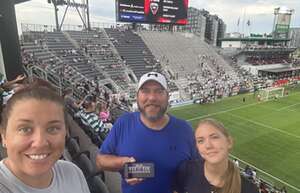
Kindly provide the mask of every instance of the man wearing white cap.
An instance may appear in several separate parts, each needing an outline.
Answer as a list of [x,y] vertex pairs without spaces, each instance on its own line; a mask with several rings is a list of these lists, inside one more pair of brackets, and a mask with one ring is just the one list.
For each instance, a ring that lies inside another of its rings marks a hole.
[[114,125],[111,131],[100,148],[96,161],[99,168],[112,171],[122,171],[126,163],[152,163],[154,166],[154,177],[150,178],[123,178],[122,183],[122,189],[124,193],[172,193],[172,182],[177,166],[184,160],[196,158],[198,155],[195,148],[195,143],[192,129],[186,121],[180,120],[166,113],[168,106],[168,102],[169,96],[167,82],[165,78],[162,74],[155,72],[150,72],[143,75],[140,79],[138,86],[137,97],[137,101],[139,112],[129,113],[119,118]]

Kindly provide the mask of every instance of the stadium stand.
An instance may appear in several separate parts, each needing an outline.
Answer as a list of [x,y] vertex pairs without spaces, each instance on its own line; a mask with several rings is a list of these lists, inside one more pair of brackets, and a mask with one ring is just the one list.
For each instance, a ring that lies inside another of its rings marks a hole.
[[[185,92],[185,96],[189,98],[208,98],[203,101],[213,101],[215,97],[216,92],[209,90],[207,90],[218,85],[215,89],[218,90],[220,96],[228,96],[232,88],[240,83],[240,79],[232,66],[212,48],[198,37],[191,34],[176,32],[141,31],[140,31],[139,33],[150,49],[155,56],[160,59],[160,61],[165,70],[170,74],[171,79],[173,79],[180,89]],[[224,93],[224,85],[229,88]]]
[[71,42],[66,39],[63,33],[59,32],[30,32],[24,35],[22,46],[22,50],[25,55],[27,55],[27,59],[23,59],[26,60],[33,61],[41,66],[45,69],[46,68],[62,76],[66,76],[67,79],[70,79],[75,82],[85,79],[93,80],[95,77],[105,79],[104,75],[100,71],[95,69],[94,65],[73,46]]
[[90,80],[94,80],[96,76],[99,79],[105,79],[105,77],[102,72],[98,69],[96,65],[82,54],[69,40],[65,37],[63,33],[59,32],[49,32],[45,34],[45,39],[46,45],[49,50],[53,52],[66,63],[76,69],[86,77]]
[[123,64],[123,62],[118,54],[114,49],[104,30],[97,31],[89,31],[91,32],[83,31],[68,31],[64,33],[69,34],[72,39],[75,40],[84,54],[91,59],[106,73],[114,80],[116,84],[120,86],[124,90],[129,88],[128,84],[133,81],[129,78],[129,74],[133,79],[136,83],[136,78],[134,77],[134,73]]
[[[89,32],[85,31],[43,32],[28,31],[23,35],[22,48],[22,60],[25,68],[30,76],[41,76],[55,85],[62,95],[66,89],[71,89],[72,102],[67,104],[71,126],[70,133],[71,137],[67,141],[66,145],[67,153],[66,158],[75,163],[83,170],[88,181],[89,186],[92,192],[120,192],[119,187],[113,187],[121,180],[113,174],[101,173],[96,172],[95,165],[95,156],[104,139],[83,123],[75,115],[79,110],[72,107],[72,103],[83,100],[86,95],[97,96],[97,103],[104,103],[109,107],[110,115],[109,122],[113,124],[115,119],[123,113],[129,111],[134,95],[123,95],[123,93],[134,93],[137,80],[144,72],[157,71],[164,73],[168,78],[168,83],[172,91],[180,90],[183,94],[178,97],[179,102],[190,99],[200,103],[214,102],[216,99],[237,94],[244,89],[248,91],[254,88],[254,84],[262,84],[262,88],[270,86],[281,86],[300,79],[298,77],[278,79],[268,85],[266,79],[251,74],[240,66],[244,64],[263,65],[282,63],[299,65],[299,61],[292,61],[288,56],[291,50],[280,48],[248,48],[238,52],[231,56],[221,56],[218,50],[210,46],[192,34],[173,32],[143,31],[135,32],[125,27],[112,27]],[[271,191],[270,185],[262,182],[262,189],[266,186],[267,191]]]
[[[194,36],[193,34],[189,34],[177,32],[170,33],[170,32],[144,31],[140,31],[139,33],[143,39],[147,44],[152,52],[165,64],[171,65],[170,68],[179,74],[177,76],[183,76],[196,70],[200,72],[201,62],[207,62],[206,66],[213,74],[217,68],[217,65],[221,66],[228,72],[234,73],[232,67],[228,65],[226,61],[213,50],[208,44],[201,40],[198,36]],[[211,59],[210,61],[202,61],[203,57],[204,56]]]
[[[125,65],[132,69],[138,79],[145,73],[151,71],[157,71],[161,73],[162,69],[160,61],[155,58],[145,43],[138,34],[130,29],[121,27],[115,28],[104,28],[109,37],[122,59]],[[175,83],[168,79],[168,85],[171,91],[175,91],[179,89],[178,88]]]
[[150,71],[160,71],[160,67],[159,62],[157,62],[152,54],[141,38],[134,32],[128,29],[118,28],[106,28],[105,30],[108,35],[119,53],[125,64],[129,66],[134,72],[138,80],[141,76],[143,74]]

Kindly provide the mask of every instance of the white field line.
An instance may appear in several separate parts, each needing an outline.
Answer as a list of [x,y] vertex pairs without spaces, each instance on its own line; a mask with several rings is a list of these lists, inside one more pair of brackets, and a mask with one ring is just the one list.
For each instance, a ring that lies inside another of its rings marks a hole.
[[[221,114],[232,111],[245,108],[250,106],[254,106],[258,104],[269,102],[270,100],[268,101],[263,101],[252,103],[245,105],[239,106],[241,107],[236,107],[229,109],[208,114],[196,117],[189,119],[185,120],[189,122],[190,121],[197,120],[203,118],[209,117],[215,115]],[[300,93],[294,93],[293,94],[286,96],[281,97],[283,98],[299,94]],[[180,110],[182,109],[177,109]],[[182,105],[181,107],[183,107]]]
[[280,182],[293,189],[298,191],[299,193],[300,191],[300,189],[280,179],[262,170],[247,162],[243,160],[242,160],[235,156],[231,154],[229,155],[234,158],[239,160],[248,165],[252,168],[253,168],[262,173]]
[[[253,103],[246,105],[245,105],[238,107],[233,108],[222,111],[217,112],[208,114],[201,116],[195,117],[187,120],[185,121],[191,122],[189,121],[197,120],[202,118],[209,117],[215,115],[221,114],[236,110],[245,108],[250,106],[254,106],[258,104],[264,103],[269,101],[262,101],[264,102],[259,102]],[[258,171],[259,171],[272,178],[273,178],[291,188],[300,192],[300,189],[278,178],[256,167],[251,164],[246,162],[247,161],[240,160],[242,161]],[[274,128],[270,126],[265,125],[257,122],[256,124],[261,125],[268,128],[272,128],[279,131],[280,132],[290,135],[297,138],[300,138],[299,136],[296,136],[291,134],[287,132],[285,132],[279,129]],[[233,157],[238,159],[238,158],[232,155],[231,156]],[[296,94],[292,94],[295,95],[298,93],[294,93]],[[233,115],[232,113],[229,114]],[[291,96],[293,96],[292,95],[288,95]],[[251,120],[246,120],[249,121]],[[234,116],[236,116],[235,114]],[[243,119],[245,119],[244,117]]]
[[293,137],[300,139],[300,136],[295,135],[290,133],[274,127],[268,125],[255,121],[242,117],[232,113],[228,113],[231,115],[235,117],[243,120],[246,121],[253,123],[257,125],[259,125],[265,127],[269,129],[274,130],[287,135]]
[[287,109],[294,106],[300,105],[300,103],[296,103],[291,105],[290,105],[277,109],[277,111],[279,111]]
[[261,103],[257,102],[259,103],[255,102],[257,103],[252,103],[245,105],[229,109],[221,111],[220,111],[213,113],[208,114],[196,117],[189,119],[185,120],[189,122],[190,121],[197,120],[203,118],[209,117],[211,116],[225,113],[236,110],[246,108],[250,106],[254,106]]
[[[253,103],[246,105],[242,105],[244,106],[237,107],[222,111],[220,111],[213,113],[208,114],[201,116],[196,117],[189,119],[185,120],[189,122],[191,121],[196,120],[203,118],[209,117],[215,115],[226,113],[236,110],[245,108],[250,106],[254,106],[268,101],[262,101],[264,102],[259,102]],[[230,115],[235,116],[240,119],[247,120],[245,121],[251,122],[258,125],[283,133],[296,138],[300,139],[300,137],[284,131],[280,129],[272,127],[268,125],[261,123],[245,118],[239,116],[231,113],[229,113]]]

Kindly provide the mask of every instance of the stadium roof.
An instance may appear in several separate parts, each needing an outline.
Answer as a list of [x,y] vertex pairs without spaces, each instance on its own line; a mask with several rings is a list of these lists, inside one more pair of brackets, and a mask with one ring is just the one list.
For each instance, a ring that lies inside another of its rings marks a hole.
[[22,2],[31,1],[29,0],[15,0],[15,4],[24,3]]
[[230,38],[221,38],[218,40],[223,41],[244,41],[248,42],[255,41],[265,41],[278,42],[289,41],[292,39],[285,38],[281,38],[265,37],[250,37],[238,38],[234,38],[228,37]]
[[258,70],[261,71],[275,73],[283,72],[296,71],[300,70],[300,67],[292,68],[294,67],[284,67],[280,68],[276,68],[268,69]]

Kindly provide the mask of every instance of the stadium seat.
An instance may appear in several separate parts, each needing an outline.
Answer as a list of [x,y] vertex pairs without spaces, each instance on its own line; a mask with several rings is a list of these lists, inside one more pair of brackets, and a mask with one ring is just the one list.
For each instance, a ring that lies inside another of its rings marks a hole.
[[109,193],[107,186],[105,184],[99,176],[93,176],[93,177],[88,179],[87,182],[91,193]]
[[69,114],[73,117],[74,117],[77,111],[77,109],[76,109],[70,105],[68,104],[66,104],[66,109]]
[[98,171],[93,165],[89,157],[89,152],[83,152],[78,154],[73,158],[72,162],[76,164],[82,171],[84,175],[87,180],[95,176],[99,176],[103,181],[105,180],[104,173],[103,171]]
[[81,169],[83,173],[86,178],[90,176],[94,173],[94,168],[88,156],[84,153],[79,153],[81,154],[77,154],[73,159],[72,162],[74,163]]
[[74,117],[74,119],[80,128],[83,129],[83,130],[90,138],[92,136],[92,132],[89,128],[84,125],[79,117]]
[[66,149],[67,147],[69,154],[70,152],[70,155],[72,158],[80,152],[80,147],[78,141],[79,140],[73,137],[69,137],[66,141]]
[[79,117],[74,117],[74,119],[79,126],[86,134],[87,135],[88,135],[92,142],[98,147],[102,146],[103,140],[100,135],[94,132],[93,129],[88,126],[84,125]]
[[82,124],[82,126],[81,127],[90,138],[93,143],[98,147],[100,147],[102,145],[103,141],[101,138],[101,136],[95,132],[94,132],[92,128],[88,126]]

